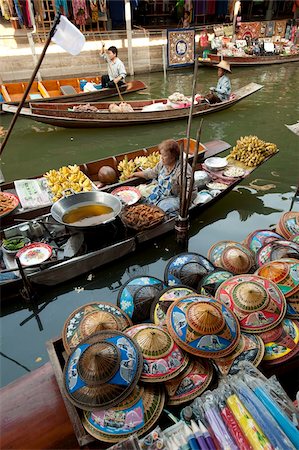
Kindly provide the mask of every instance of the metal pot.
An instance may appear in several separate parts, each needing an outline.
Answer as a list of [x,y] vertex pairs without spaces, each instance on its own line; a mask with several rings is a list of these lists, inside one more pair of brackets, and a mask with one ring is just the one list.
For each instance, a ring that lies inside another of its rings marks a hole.
[[[70,195],[64,197],[59,200],[52,205],[51,210],[51,214],[54,219],[58,222],[68,227],[74,228],[76,229],[85,230],[98,227],[104,224],[106,224],[114,220],[120,213],[122,208],[122,204],[119,198],[111,194],[103,192],[97,191],[86,192],[74,193]],[[113,209],[113,216],[97,225],[92,225],[84,226],[69,224],[64,222],[63,219],[64,215],[76,207],[84,206],[89,204],[99,204],[107,206]]]

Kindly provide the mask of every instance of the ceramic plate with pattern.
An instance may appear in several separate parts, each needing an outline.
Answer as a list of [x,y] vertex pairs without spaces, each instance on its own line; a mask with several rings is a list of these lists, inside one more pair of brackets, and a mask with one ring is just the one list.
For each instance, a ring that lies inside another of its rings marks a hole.
[[280,364],[288,360],[297,354],[299,350],[299,323],[296,321],[288,319],[284,319],[280,325],[269,332],[261,333],[260,336],[263,340],[265,344],[265,352],[263,362],[268,365]]
[[206,274],[214,270],[215,268],[208,259],[196,253],[186,252],[187,253],[182,253],[170,259],[165,269],[164,276],[165,284],[166,282],[169,286],[182,285],[182,284],[193,289],[197,289],[200,281]]
[[19,259],[23,267],[40,264],[49,259],[52,254],[52,247],[47,244],[39,242],[34,242],[22,248],[16,255]]

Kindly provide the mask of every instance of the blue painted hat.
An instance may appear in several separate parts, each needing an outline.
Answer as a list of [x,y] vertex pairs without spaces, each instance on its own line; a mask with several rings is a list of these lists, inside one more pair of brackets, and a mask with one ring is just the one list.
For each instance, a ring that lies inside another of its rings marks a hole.
[[117,302],[118,306],[132,319],[133,323],[138,323],[143,322],[149,319],[151,305],[158,293],[167,287],[161,280],[150,276],[136,276],[129,279],[128,281],[124,283],[119,292]]
[[283,237],[279,234],[271,230],[270,230],[264,229],[266,230],[255,230],[255,231],[251,233],[245,238],[244,243],[255,255],[259,249],[270,242],[277,240],[283,239]]
[[221,269],[215,269],[214,271],[208,274],[201,280],[200,285],[200,290],[201,294],[209,296],[214,296],[218,287],[219,287],[221,283],[234,276],[231,272]]
[[218,358],[227,355],[233,351],[238,344],[240,337],[240,327],[237,319],[234,313],[228,308],[213,298],[201,295],[194,295],[178,300],[171,305],[167,312],[167,327],[171,335],[181,348],[194,355],[209,358]]
[[64,382],[66,394],[69,400],[78,407],[86,410],[101,409],[113,406],[119,403],[130,394],[136,385],[141,375],[143,359],[141,352],[136,343],[128,336],[122,332],[109,330],[110,331],[101,331],[92,335],[84,340],[73,350],[66,363],[64,371]]
[[164,280],[169,286],[182,285],[182,284],[186,286],[197,290],[200,282],[202,278],[210,272],[214,270],[215,268],[208,259],[203,256],[196,253],[189,252],[185,252],[175,256],[169,260],[165,269],[164,276]]
[[165,402],[165,394],[162,385],[152,384],[154,385],[147,385],[143,387],[137,386],[127,398],[115,407],[109,409],[103,410],[84,411],[82,422],[85,429],[90,434],[101,441],[113,443],[118,442],[126,438],[130,434],[135,433],[139,436],[143,435],[156,423],[160,416]]

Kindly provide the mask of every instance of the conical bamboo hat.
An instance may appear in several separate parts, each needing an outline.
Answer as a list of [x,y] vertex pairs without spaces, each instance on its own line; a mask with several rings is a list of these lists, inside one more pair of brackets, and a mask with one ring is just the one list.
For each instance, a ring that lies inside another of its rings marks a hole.
[[214,296],[218,287],[227,279],[232,277],[233,273],[225,270],[223,269],[215,269],[214,271],[206,275],[201,281],[200,286],[200,290],[201,294],[210,296]]
[[78,407],[82,409],[91,410],[96,408],[101,409],[117,404],[129,395],[138,381],[141,374],[143,358],[139,348],[135,342],[128,336],[121,332],[109,330],[111,331],[102,331],[92,335],[81,342],[73,351],[70,355],[66,363],[64,371],[64,383],[66,394],[69,400]]
[[213,264],[218,267],[231,272],[235,274],[246,273],[251,269],[254,264],[254,260],[253,255],[249,249],[243,245],[237,242],[231,241],[219,241],[211,247],[208,251],[208,256]]
[[130,327],[126,331],[127,334],[136,341],[143,355],[143,370],[141,376],[141,380],[145,382],[156,382],[168,380],[176,376],[185,369],[189,360],[188,356],[180,349],[166,330],[153,324],[141,324]]
[[145,434],[158,420],[164,407],[165,397],[163,386],[155,384],[142,387],[136,386],[132,393],[122,402],[116,406],[112,408],[104,410],[84,411],[82,422],[85,429],[90,434],[101,441],[111,443],[119,442],[133,433],[137,433],[139,437]]
[[287,239],[291,239],[297,234],[299,234],[299,212],[291,211],[283,214],[280,219],[278,225],[282,235]]
[[299,259],[299,244],[286,240],[277,240],[269,243],[264,246],[257,252],[256,257],[256,262],[259,267],[269,262],[276,260],[287,258]]
[[169,286],[182,285],[182,284],[193,289],[197,289],[200,282],[203,277],[208,273],[214,270],[214,266],[210,262],[208,259],[196,253],[186,252],[175,256],[169,260],[165,269],[164,274],[164,280]]
[[92,302],[82,306],[73,311],[66,320],[63,329],[62,336],[64,347],[67,353],[70,354],[73,348],[74,348],[84,339],[96,332],[104,330],[117,330],[122,331],[133,324],[130,319],[120,308],[110,303],[100,302]]
[[255,255],[259,249],[270,242],[277,240],[283,239],[282,235],[278,234],[271,230],[255,230],[255,231],[251,233],[246,237],[244,241],[244,245],[250,249]]
[[260,334],[260,336],[263,340],[265,344],[265,352],[263,360],[263,364],[270,365],[281,364],[295,356],[299,351],[299,322],[289,319],[284,319],[277,327],[270,331]]
[[289,258],[285,258],[280,260],[272,261],[261,266],[256,272],[256,274],[262,277],[269,279],[278,285],[281,290],[286,298],[290,297],[294,294],[299,290],[299,261],[295,259]]
[[259,333],[263,331],[272,329],[280,323],[284,316],[286,311],[286,301],[284,296],[276,284],[271,281],[256,275],[246,275],[234,276],[221,284],[216,293],[216,298],[222,302],[234,312],[238,318],[241,326],[241,330],[253,333]]

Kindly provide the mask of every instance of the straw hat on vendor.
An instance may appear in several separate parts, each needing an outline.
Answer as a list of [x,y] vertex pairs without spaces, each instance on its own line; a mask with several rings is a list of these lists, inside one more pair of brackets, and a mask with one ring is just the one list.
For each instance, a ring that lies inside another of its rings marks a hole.
[[218,70],[218,78],[217,87],[210,87],[210,92],[205,98],[209,103],[213,104],[229,100],[231,93],[231,84],[229,79],[228,74],[231,73],[230,65],[226,60],[221,60],[220,63],[215,66]]

